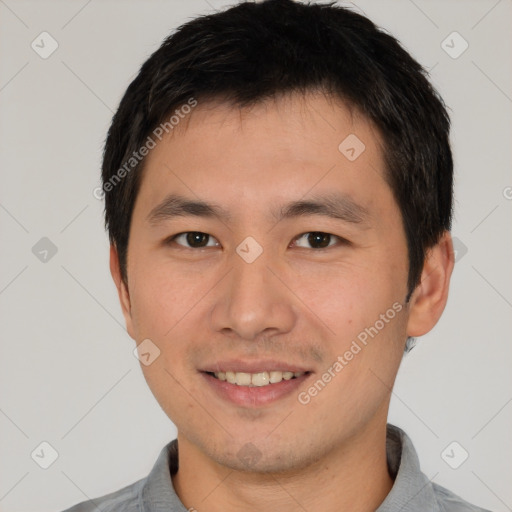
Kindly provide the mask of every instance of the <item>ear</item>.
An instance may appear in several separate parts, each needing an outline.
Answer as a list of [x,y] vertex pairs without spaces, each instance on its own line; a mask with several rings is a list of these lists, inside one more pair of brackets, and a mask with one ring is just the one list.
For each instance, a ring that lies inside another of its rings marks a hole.
[[110,268],[111,274],[117,289],[121,307],[126,324],[127,331],[130,336],[135,339],[133,333],[133,324],[131,310],[131,304],[129,292],[127,284],[123,280],[120,267],[118,252],[114,244],[110,244]]
[[447,303],[449,284],[454,265],[454,255],[452,239],[449,232],[445,232],[437,244],[428,251],[425,259],[420,282],[414,291],[410,300],[407,330],[407,336],[414,337],[423,335],[430,331],[437,323]]

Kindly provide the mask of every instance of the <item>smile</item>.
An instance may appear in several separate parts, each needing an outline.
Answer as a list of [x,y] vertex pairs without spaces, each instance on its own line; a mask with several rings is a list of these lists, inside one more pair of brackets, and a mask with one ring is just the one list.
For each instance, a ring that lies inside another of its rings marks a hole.
[[239,386],[254,387],[261,387],[279,383],[284,380],[285,381],[301,377],[309,372],[297,372],[272,370],[273,371],[267,371],[255,373],[237,372],[230,371],[222,372],[222,371],[211,373],[215,378],[221,381],[226,381],[231,384],[235,384]]

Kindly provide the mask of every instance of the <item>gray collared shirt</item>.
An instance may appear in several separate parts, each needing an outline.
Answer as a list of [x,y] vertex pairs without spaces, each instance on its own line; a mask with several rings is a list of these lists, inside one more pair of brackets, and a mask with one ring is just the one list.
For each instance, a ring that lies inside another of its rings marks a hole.
[[[411,440],[402,430],[389,424],[387,430],[387,455],[389,471],[394,478],[394,484],[390,492],[376,512],[490,512],[470,504],[443,487],[432,482],[421,472],[417,455]],[[188,512],[174,490],[171,477],[178,469],[177,441],[173,440],[164,447],[150,473],[147,477],[117,491],[96,499],[80,503],[63,512]]]

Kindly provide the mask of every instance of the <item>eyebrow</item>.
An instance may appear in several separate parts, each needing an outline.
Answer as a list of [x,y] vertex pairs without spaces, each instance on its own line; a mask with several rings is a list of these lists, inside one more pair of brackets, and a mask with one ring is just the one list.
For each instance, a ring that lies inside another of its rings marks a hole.
[[[297,200],[270,210],[269,216],[276,222],[287,219],[316,215],[323,216],[354,224],[362,224],[368,220],[369,212],[365,207],[357,203],[347,195],[338,193],[331,193],[322,195],[316,195],[307,200]],[[229,222],[232,218],[231,214],[221,206],[215,203],[192,199],[176,194],[170,194],[160,203],[152,209],[147,218],[151,225],[156,225],[174,218],[190,216],[209,218],[216,218],[224,222]]]

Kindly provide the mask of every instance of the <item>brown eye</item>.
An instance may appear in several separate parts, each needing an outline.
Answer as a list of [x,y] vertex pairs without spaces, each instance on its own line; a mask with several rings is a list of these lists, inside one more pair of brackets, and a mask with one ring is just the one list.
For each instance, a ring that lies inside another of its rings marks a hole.
[[187,248],[199,248],[210,247],[218,245],[218,243],[208,244],[211,240],[215,241],[215,238],[208,234],[201,232],[193,231],[185,232],[178,234],[171,238],[171,241],[175,242],[179,245],[182,245]]
[[[341,240],[340,238],[335,235],[323,232],[309,232],[301,235],[297,238],[295,244],[300,247],[310,248],[317,249],[321,249],[329,247],[335,244],[336,239]],[[298,243],[301,240],[305,240],[307,244],[310,244],[310,247],[305,246]]]

